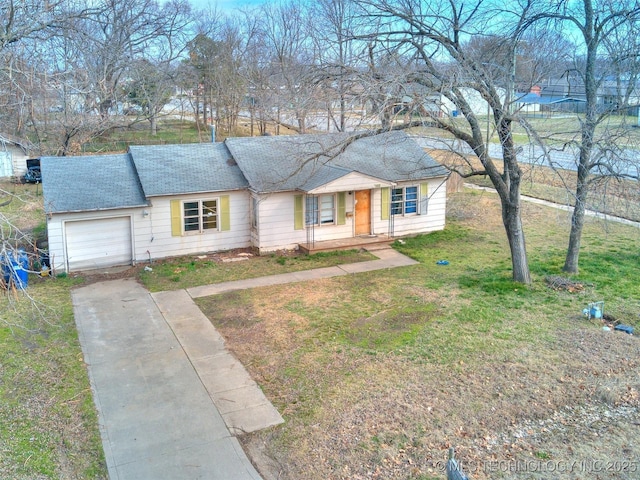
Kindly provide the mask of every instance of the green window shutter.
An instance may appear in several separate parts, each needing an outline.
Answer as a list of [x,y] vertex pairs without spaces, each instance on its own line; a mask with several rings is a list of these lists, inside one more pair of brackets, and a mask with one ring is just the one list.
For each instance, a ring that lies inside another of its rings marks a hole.
[[381,220],[388,220],[390,212],[390,187],[381,188]]
[[420,212],[418,213],[426,215],[427,214],[428,206],[428,184],[426,183],[421,183],[420,186]]
[[171,227],[171,232],[172,236],[182,236],[183,231],[182,224],[182,202],[179,200],[171,200],[170,203]]
[[219,201],[220,201],[219,211],[220,221],[220,231],[230,231],[230,202],[228,194],[220,197]]
[[337,225],[344,225],[346,222],[346,192],[339,192],[337,195]]
[[304,221],[303,200],[303,195],[294,195],[294,230],[300,230],[304,228]]

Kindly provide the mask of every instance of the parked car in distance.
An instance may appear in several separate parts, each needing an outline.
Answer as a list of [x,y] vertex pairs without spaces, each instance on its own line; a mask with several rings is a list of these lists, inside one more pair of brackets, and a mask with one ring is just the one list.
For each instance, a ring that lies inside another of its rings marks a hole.
[[27,171],[24,176],[24,183],[41,183],[41,176],[40,159],[39,158],[35,159],[27,159]]
[[40,167],[33,167],[28,169],[24,176],[24,182],[27,183],[40,183],[41,181],[41,172]]

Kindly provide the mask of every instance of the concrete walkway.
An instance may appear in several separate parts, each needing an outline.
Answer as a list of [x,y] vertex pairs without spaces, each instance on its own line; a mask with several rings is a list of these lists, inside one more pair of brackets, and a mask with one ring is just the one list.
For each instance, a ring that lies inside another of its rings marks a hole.
[[167,480],[171,479],[260,480],[260,476],[246,456],[234,435],[259,430],[284,421],[237,359],[226,350],[222,337],[195,304],[193,298],[234,290],[317,279],[409,265],[418,263],[389,248],[373,251],[379,260],[206,286],[151,294],[133,279],[95,283],[72,291],[75,318],[98,412],[100,428],[110,480]]

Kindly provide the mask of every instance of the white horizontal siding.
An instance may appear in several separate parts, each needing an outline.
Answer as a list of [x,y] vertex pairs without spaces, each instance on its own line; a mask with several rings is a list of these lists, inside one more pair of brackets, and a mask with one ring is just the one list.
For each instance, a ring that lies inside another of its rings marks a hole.
[[[261,196],[259,203],[259,236],[254,234],[254,244],[262,252],[296,248],[299,244],[307,242],[307,230],[294,230],[294,193],[290,192]],[[444,229],[445,224],[446,188],[443,178],[427,180],[429,200],[427,213],[394,217],[394,237]],[[313,227],[313,241],[333,240],[354,237],[353,217],[347,217],[345,225],[323,225]],[[381,188],[375,188],[371,190],[372,229],[374,234],[389,234],[389,220],[382,220],[381,209]],[[354,212],[354,195],[346,195],[346,212]],[[343,184],[346,191],[358,190],[354,184]],[[420,185],[414,181],[398,184],[402,186]]]
[[59,272],[66,271],[66,264],[64,252],[63,219],[62,215],[54,215],[47,218],[47,235],[49,255],[49,260],[54,274]]
[[27,171],[27,167],[26,160],[29,158],[20,147],[16,146],[9,146],[7,149],[11,154],[13,166],[13,175],[16,177],[22,177]]
[[260,196],[258,204],[258,223],[259,237],[255,237],[260,243],[254,245],[262,252],[272,251],[280,249],[292,249],[296,248],[298,244],[306,241],[306,230],[295,230],[294,225],[294,193],[275,193]]
[[[436,178],[428,181],[428,206],[426,214],[411,214],[406,216],[396,215],[393,220],[393,236],[397,237],[402,236],[441,230],[445,227],[446,207],[446,183],[443,178]],[[378,234],[389,234],[390,223],[388,219],[382,219],[381,208],[381,191],[376,189],[372,197],[373,223],[373,233]],[[406,182],[397,184],[399,187],[408,186],[418,186],[425,181],[417,183]]]
[[13,144],[5,144],[5,148],[3,149],[0,143],[0,149],[2,149],[0,161],[0,177],[23,177],[27,170],[26,160],[29,158],[20,147]]
[[[145,262],[153,259],[249,247],[251,243],[249,209],[249,192],[229,192],[230,224],[230,231],[211,231],[172,237],[171,222],[170,201],[177,197],[168,197],[154,198],[152,206],[144,208],[115,210],[111,211],[53,214],[47,223],[50,259],[56,271],[66,271],[64,222],[126,216],[130,216],[133,232],[132,245],[134,262]],[[219,198],[219,195],[189,195],[180,198],[180,200],[193,200]]]
[[[266,252],[284,249],[295,249],[299,244],[307,242],[307,229],[295,230],[294,225],[294,193],[278,193],[269,195],[263,195],[259,202],[259,213],[258,217],[260,235],[255,237],[260,242],[254,245],[262,252]],[[353,237],[353,222],[352,218],[347,218],[345,225],[327,225],[315,226],[313,230],[313,240],[319,241]],[[346,211],[353,211],[353,195],[346,195]]]
[[226,192],[222,195],[229,195],[230,221],[230,230],[226,231],[211,230],[200,233],[190,233],[172,237],[170,201],[176,199],[183,201],[204,200],[219,198],[221,194],[207,194],[187,195],[179,197],[166,197],[152,198],[153,206],[147,209],[149,213],[145,220],[135,227],[135,256],[137,261],[143,261],[174,256],[227,250],[251,246],[249,192],[242,192]]
[[[130,215],[133,231],[132,245],[134,262],[143,262],[153,259],[255,246],[262,252],[296,248],[299,244],[307,242],[307,229],[294,230],[294,192],[280,193],[260,196],[258,203],[258,229],[252,232],[250,214],[250,195],[248,191],[224,193],[229,195],[230,219],[230,230],[172,236],[170,201],[177,198],[183,201],[219,198],[219,195],[193,195],[153,198],[151,207],[113,211],[55,214],[47,220],[50,259],[56,271],[63,271],[66,265],[64,223],[68,221],[95,219]],[[445,226],[446,188],[442,178],[429,180],[429,202],[427,215],[395,216],[394,221],[394,235],[399,236],[439,230]],[[347,217],[345,225],[323,225],[314,227],[313,240],[320,241],[354,237],[353,217]],[[371,190],[372,228],[374,234],[389,234],[389,220],[381,220],[381,188],[375,188]],[[346,195],[346,212],[353,212],[354,195]],[[354,191],[359,189],[355,183],[342,185],[346,191]],[[400,186],[417,184],[406,183]]]

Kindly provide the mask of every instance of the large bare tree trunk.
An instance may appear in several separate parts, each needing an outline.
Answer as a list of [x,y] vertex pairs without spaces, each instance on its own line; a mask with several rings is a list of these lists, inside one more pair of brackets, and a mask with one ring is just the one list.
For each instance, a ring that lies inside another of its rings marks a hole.
[[518,198],[515,203],[507,202],[502,202],[502,216],[507,238],[509,243],[512,262],[512,277],[514,281],[526,284],[530,284],[531,280],[526,249],[526,245],[524,232],[521,220],[520,207],[520,202]]
[[594,138],[598,117],[596,109],[597,105],[597,95],[598,83],[595,76],[597,48],[597,40],[594,36],[594,12],[591,0],[584,0],[584,25],[583,34],[587,50],[587,54],[584,75],[586,103],[586,112],[582,128],[575,201],[575,207],[573,212],[568,247],[563,270],[569,273],[577,273],[579,266],[579,255],[587,197],[589,188],[589,177],[592,166],[591,159],[594,146]]
[[[581,147],[580,157],[581,157],[578,167],[577,183],[575,199],[575,206],[572,216],[568,247],[563,270],[568,273],[578,273],[579,267],[579,257],[582,233],[584,222],[587,198],[589,188],[588,184],[589,170],[587,165],[590,148]],[[582,158],[585,155],[586,159]]]
[[[579,145],[579,156],[577,164],[577,183],[574,196],[575,204],[563,270],[569,273],[578,273],[581,239],[588,196],[591,189],[591,176],[595,174],[616,177],[627,177],[624,166],[627,160],[614,152],[611,158],[598,152],[610,150],[611,143],[615,143],[616,130],[620,133],[619,126],[610,131],[607,124],[609,116],[625,111],[636,88],[640,65],[637,54],[637,41],[640,24],[640,5],[636,2],[625,2],[581,0],[576,2],[560,2],[548,10],[544,9],[532,17],[531,25],[541,21],[547,27],[558,28],[561,33],[571,28],[579,33],[576,51],[585,53],[578,53],[572,69],[567,72],[567,82],[570,74],[584,83],[585,97],[585,116],[579,119],[581,137]],[[615,97],[615,102],[607,103],[600,102],[598,93],[602,85],[611,90],[606,94]],[[615,77],[615,89],[611,86]],[[599,126],[607,127],[599,132]],[[623,121],[621,129],[626,128]]]
[[149,117],[150,127],[150,132],[152,136],[156,136],[157,134],[157,118],[155,114],[151,114],[150,119]]
[[[525,237],[521,217],[521,199],[520,190],[522,175],[516,154],[516,147],[513,140],[511,120],[502,117],[498,122],[498,134],[501,141],[503,153],[503,171],[500,178],[496,178],[497,173],[488,159],[488,151],[484,151],[484,162],[490,177],[495,177],[492,180],[500,197],[503,222],[510,249],[512,264],[512,277],[514,281],[530,285],[531,279],[526,249]],[[477,148],[484,149],[484,145],[478,145]]]

